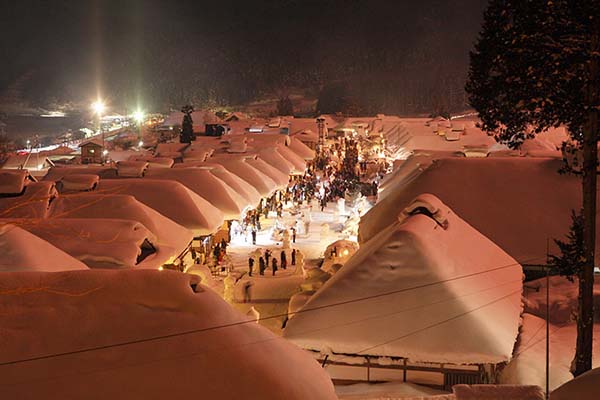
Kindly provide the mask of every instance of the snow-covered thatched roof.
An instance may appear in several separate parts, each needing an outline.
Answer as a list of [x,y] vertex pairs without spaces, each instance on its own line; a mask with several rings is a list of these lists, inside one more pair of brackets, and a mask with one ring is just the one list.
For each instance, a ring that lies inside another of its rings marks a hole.
[[209,163],[217,163],[225,168],[232,173],[240,177],[257,190],[262,197],[269,197],[273,192],[279,188],[279,185],[267,175],[251,165],[247,158],[239,157],[217,157],[209,159]]
[[[191,289],[191,276],[171,271],[92,271],[49,274],[39,273],[9,273],[2,276],[2,288],[13,295],[0,297],[0,312],[2,316],[3,348],[0,353],[2,397],[8,399],[83,399],[94,400],[125,397],[134,400],[154,398],[186,399],[190,398],[219,399],[304,400],[309,399],[332,400],[337,399],[330,379],[318,363],[303,351],[237,312],[212,291],[199,285],[196,293]],[[37,357],[45,358],[32,362],[14,362]]]
[[[8,223],[4,221],[0,221],[0,272],[15,271],[44,271],[51,272],[73,270],[87,269],[86,265],[44,240],[13,224]],[[4,282],[5,275],[3,275],[3,284]],[[3,318],[6,315],[0,314]]]
[[204,236],[214,233],[222,226],[224,219],[223,213],[216,207],[189,189],[181,183],[173,180],[143,179],[135,178],[131,179],[108,179],[100,181],[97,189],[97,193],[108,194],[125,194],[134,196],[137,200],[168,218],[192,231],[195,236]]
[[193,238],[193,233],[187,229],[164,216],[155,210],[136,200],[133,196],[117,194],[103,194],[82,192],[78,194],[62,195],[56,198],[52,203],[48,214],[50,218],[76,218],[93,219],[100,223],[105,219],[124,219],[139,222],[155,236],[157,251],[153,256],[155,260],[154,265],[159,266],[177,257],[186,250]]
[[14,195],[22,193],[25,188],[25,186],[31,182],[35,181],[35,179],[31,177],[27,170],[6,170],[0,169],[0,194],[5,195]]
[[[62,251],[86,264],[89,268],[127,268],[131,267],[148,268],[157,268],[161,266],[162,257],[156,257],[152,254],[142,260],[137,260],[142,252],[141,248],[146,242],[158,247],[156,237],[140,223],[132,220],[110,219],[48,218],[50,219],[12,219],[0,220],[0,224],[5,223],[11,223],[46,241]],[[61,271],[66,269],[59,265],[56,270]]]
[[576,176],[557,173],[562,165],[561,159],[517,157],[498,157],[481,159],[459,158],[444,158],[435,161],[412,179],[401,181],[386,188],[386,195],[360,219],[359,240],[363,244],[393,222],[394,218],[417,196],[423,193],[431,193],[438,197],[463,219],[484,235],[492,240],[521,263],[538,263],[546,260],[548,242],[551,252],[555,252],[553,240],[563,238],[568,233],[571,222],[571,211],[581,209],[581,182]]
[[516,261],[491,241],[478,232],[432,195],[423,195],[411,202],[402,215],[362,246],[351,258],[288,322],[283,336],[302,347],[327,353],[360,355],[406,357],[413,361],[465,364],[488,363],[496,364],[510,360],[518,332],[521,310],[522,268]]
[[51,202],[57,195],[56,187],[54,182],[46,181],[40,182],[32,182],[25,186],[24,192],[20,195],[12,197],[0,197],[0,218],[14,217],[15,218],[42,218],[46,216]]
[[214,206],[221,210],[227,220],[234,219],[238,219],[243,210],[248,205],[246,200],[232,188],[223,181],[212,174],[209,170],[200,168],[175,168],[171,169],[154,169],[147,172],[146,177],[150,179],[173,180],[181,183],[189,189],[205,199]]

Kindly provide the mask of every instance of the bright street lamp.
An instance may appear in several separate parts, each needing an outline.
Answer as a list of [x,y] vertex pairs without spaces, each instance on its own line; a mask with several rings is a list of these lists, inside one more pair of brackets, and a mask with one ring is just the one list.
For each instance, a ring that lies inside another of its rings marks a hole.
[[138,110],[133,113],[133,117],[135,121],[139,124],[140,124],[144,121],[145,117],[145,114],[141,111]]
[[102,114],[105,110],[105,104],[100,100],[96,100],[98,101],[93,102],[91,106],[92,110],[99,116],[103,115]]

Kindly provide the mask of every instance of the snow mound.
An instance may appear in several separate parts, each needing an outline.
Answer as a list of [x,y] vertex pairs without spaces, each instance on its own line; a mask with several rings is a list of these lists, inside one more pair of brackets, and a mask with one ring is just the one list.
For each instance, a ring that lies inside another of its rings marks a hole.
[[72,270],[84,270],[88,268],[81,262],[44,240],[15,225],[4,222],[0,222],[0,253],[2,256],[0,262],[0,272],[21,271],[45,271],[50,272]]
[[[402,220],[392,224],[362,246],[354,255],[289,321],[283,335],[302,347],[323,352],[377,356],[407,357],[412,361],[464,364],[487,363],[500,363],[510,360],[518,330],[521,311],[522,268],[515,260],[457,216],[447,207],[429,195],[417,198],[412,204],[422,205]],[[437,215],[435,219],[427,214]]]
[[589,371],[566,383],[551,393],[551,400],[569,400],[573,399],[582,400],[596,400],[600,398],[600,367]]
[[[170,271],[91,271],[65,273],[8,273],[3,276],[3,290],[13,291],[12,296],[0,296],[0,339],[4,345],[0,358],[0,380],[4,399],[91,399],[126,398],[130,399],[169,398],[292,400],[318,399],[336,400],[331,380],[316,361],[299,349],[234,310],[213,292],[198,286],[196,294],[190,287],[190,276]],[[30,363],[17,360],[44,357]]]

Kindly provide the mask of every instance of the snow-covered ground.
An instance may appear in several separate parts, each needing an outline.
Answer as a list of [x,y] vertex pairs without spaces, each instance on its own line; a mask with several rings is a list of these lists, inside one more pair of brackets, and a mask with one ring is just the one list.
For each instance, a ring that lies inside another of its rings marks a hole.
[[[273,277],[271,269],[267,269],[264,276],[258,275],[258,266],[254,265],[254,272],[252,277],[248,277],[248,259],[251,253],[258,249],[270,249],[275,257],[279,259],[283,244],[272,239],[271,234],[272,229],[276,222],[276,213],[271,212],[268,219],[261,218],[261,230],[257,234],[256,246],[252,244],[250,235],[234,235],[231,242],[227,248],[227,252],[232,262],[236,276],[244,275],[235,283],[233,306],[244,314],[248,312],[253,306],[260,316],[260,323],[275,333],[280,334],[288,308],[289,298],[300,291],[299,287],[304,279],[301,265],[291,266],[291,260],[288,251],[287,255],[288,266],[287,270],[279,269]],[[344,237],[339,231],[343,222],[348,217],[339,215],[337,204],[329,203],[322,213],[315,200],[310,211],[310,222],[308,234],[297,234],[296,243],[291,243],[292,248],[299,250],[303,254],[305,268],[315,268],[327,245]],[[285,210],[279,223],[289,227],[299,218],[290,215],[289,208]],[[244,303],[243,287],[246,281],[251,281],[253,285],[250,290],[251,302]],[[199,273],[200,267],[196,265],[188,269],[188,273]],[[214,282],[222,291],[224,285]],[[324,223],[329,228],[323,229]],[[309,211],[307,206],[305,213]]]

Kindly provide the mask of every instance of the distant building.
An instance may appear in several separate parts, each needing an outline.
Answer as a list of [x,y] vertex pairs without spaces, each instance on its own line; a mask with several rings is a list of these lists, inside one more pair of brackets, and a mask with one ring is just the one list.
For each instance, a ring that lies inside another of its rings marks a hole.
[[103,161],[103,154],[104,146],[101,139],[91,139],[80,144],[79,146],[81,149],[81,162],[84,164],[101,164]]

